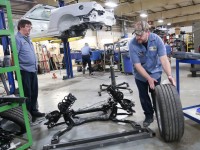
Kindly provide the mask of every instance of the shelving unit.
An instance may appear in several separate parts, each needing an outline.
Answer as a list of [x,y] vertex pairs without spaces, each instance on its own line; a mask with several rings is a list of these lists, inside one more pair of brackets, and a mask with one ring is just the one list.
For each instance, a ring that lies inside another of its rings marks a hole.
[[187,35],[184,33],[183,33],[179,35],[171,34],[169,37],[169,41],[168,41],[170,46],[172,47],[172,51],[180,51],[187,52],[187,46],[188,48],[187,43]]
[[[6,9],[8,26],[8,30],[6,27],[6,29],[0,30],[0,37],[8,36],[10,39],[10,45],[12,52],[13,56],[14,66],[2,68],[0,68],[0,74],[15,71],[16,73],[16,74],[18,82],[19,93],[20,97],[24,97],[24,92],[23,92],[21,76],[20,71],[18,58],[17,53],[16,40],[15,42],[14,29],[12,19],[12,15],[10,1],[8,0],[0,0],[0,7]],[[16,149],[19,150],[23,150],[29,148],[32,144],[32,137],[31,133],[29,120],[28,117],[28,113],[26,108],[26,104],[24,102],[21,106],[19,103],[15,102],[11,103],[13,104],[5,105],[0,107],[0,112],[2,112],[19,106],[22,107],[25,124],[26,128],[27,136],[27,142]],[[2,19],[1,17],[0,19]]]
[[188,32],[186,41],[187,45],[187,52],[189,52],[194,49],[193,35],[193,33],[189,33]]

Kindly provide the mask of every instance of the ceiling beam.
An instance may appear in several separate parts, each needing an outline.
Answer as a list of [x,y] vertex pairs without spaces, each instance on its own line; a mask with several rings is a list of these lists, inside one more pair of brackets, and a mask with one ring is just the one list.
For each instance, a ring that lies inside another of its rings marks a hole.
[[22,3],[20,4],[24,3],[29,4],[27,3],[32,4],[37,4],[37,1],[33,0],[32,1],[22,0],[10,0],[11,3]]
[[191,21],[188,21],[184,22],[180,23],[182,24],[178,23],[174,23],[171,27],[180,27],[191,26],[192,25]]
[[171,19],[165,19],[163,23],[161,24],[158,23],[157,21],[154,21],[154,25],[159,26],[157,25],[162,25],[163,24],[164,25],[165,25],[169,22],[171,22],[173,27],[173,23],[174,24],[181,26],[186,22],[187,22],[189,26],[189,21],[191,26],[192,24],[192,23],[198,20],[199,22],[200,18],[200,13],[196,13],[196,14],[189,15],[180,17],[178,17]]
[[149,0],[141,0],[142,5],[142,9],[141,7],[140,0],[135,0],[135,2],[131,4],[132,3],[128,3],[123,5],[119,5],[115,10],[115,14],[119,16],[123,15],[127,15],[125,14],[128,13],[132,11],[141,11],[141,9],[144,10],[149,10],[149,9],[153,10],[154,8],[170,5],[174,5],[178,3],[189,2],[191,2],[191,0],[153,0],[155,1]]
[[17,15],[23,15],[28,11],[18,10],[12,10],[12,14]]
[[148,19],[149,20],[153,20],[151,21],[157,20],[161,18],[164,19],[176,17],[176,16],[179,17],[187,15],[191,15],[193,14],[200,13],[200,4],[195,4],[197,5],[193,5],[185,7],[173,9],[165,11],[155,13],[151,14],[149,14]]
[[194,0],[193,0],[191,2],[194,6],[195,4]]
[[148,9],[148,12],[153,13],[155,13],[155,11]]
[[43,4],[53,6],[58,6],[58,3],[54,0],[37,0],[38,4]]
[[178,4],[175,5],[179,8],[180,8],[182,7]]
[[164,6],[160,8],[164,9],[162,10],[167,10]]

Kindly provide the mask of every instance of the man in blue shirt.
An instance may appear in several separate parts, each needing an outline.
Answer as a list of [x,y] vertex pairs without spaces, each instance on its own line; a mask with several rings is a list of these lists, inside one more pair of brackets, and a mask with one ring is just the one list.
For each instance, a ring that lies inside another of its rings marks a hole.
[[161,38],[157,35],[153,33],[150,33],[149,28],[150,27],[146,21],[138,21],[134,26],[134,31],[135,37],[131,40],[129,44],[129,48],[130,58],[133,64],[134,73],[135,79],[136,84],[138,88],[140,101],[145,115],[145,119],[142,126],[146,127],[150,125],[153,121],[153,115],[154,111],[152,105],[148,92],[148,90],[151,94],[152,100],[153,98],[153,91],[156,85],[160,84],[161,79],[162,69],[164,69],[164,70],[167,75],[170,82],[175,86],[175,82],[172,76],[171,71],[170,63],[169,62],[166,53],[166,49],[164,44]]
[[85,68],[88,63],[89,69],[89,75],[93,75],[92,70],[91,63],[90,54],[91,50],[88,44],[89,43],[85,43],[84,47],[81,49],[82,57],[83,72],[84,75],[85,73]]
[[33,118],[33,122],[37,117],[44,117],[45,115],[45,113],[43,113],[39,112],[37,108],[38,88],[37,68],[37,61],[33,45],[29,37],[32,26],[31,22],[28,20],[20,20],[18,23],[18,32],[15,37],[16,39],[17,48],[19,61],[20,68],[22,79],[23,88],[25,97],[29,98],[28,99],[26,102],[28,111],[30,112]]

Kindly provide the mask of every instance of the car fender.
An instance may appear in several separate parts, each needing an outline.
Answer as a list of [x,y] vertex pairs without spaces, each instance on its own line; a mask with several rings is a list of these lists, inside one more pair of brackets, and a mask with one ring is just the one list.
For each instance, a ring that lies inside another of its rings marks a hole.
[[[59,34],[59,35],[65,31],[70,29],[70,27],[77,25],[81,24],[80,23],[80,19],[79,18],[74,16],[70,14],[63,14],[62,16],[58,17],[55,21],[55,23],[51,23],[49,24],[48,33],[55,34],[55,35]],[[50,19],[51,21],[51,18]]]

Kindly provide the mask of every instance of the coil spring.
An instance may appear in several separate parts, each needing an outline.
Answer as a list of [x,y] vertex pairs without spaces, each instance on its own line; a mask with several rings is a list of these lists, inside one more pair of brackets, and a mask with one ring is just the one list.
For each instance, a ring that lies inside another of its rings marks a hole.
[[71,93],[67,96],[65,96],[63,100],[61,101],[63,102],[59,102],[58,105],[58,109],[59,109],[61,113],[63,113],[70,109],[73,103],[74,103],[76,99]]

